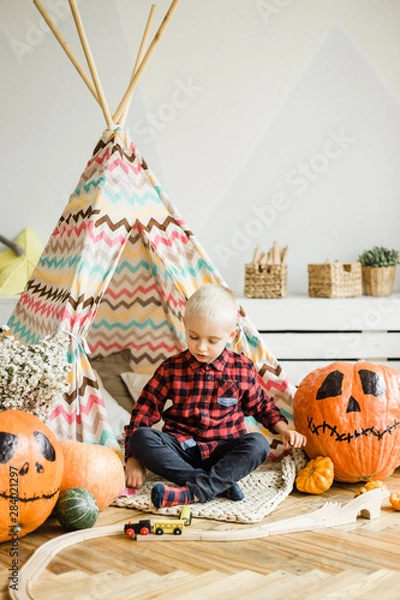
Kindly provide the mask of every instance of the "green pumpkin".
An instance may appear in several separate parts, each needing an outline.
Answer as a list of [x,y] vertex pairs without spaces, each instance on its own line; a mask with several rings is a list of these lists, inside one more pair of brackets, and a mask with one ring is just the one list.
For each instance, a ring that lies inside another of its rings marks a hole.
[[80,487],[73,487],[65,490],[61,492],[55,507],[54,514],[61,525],[65,528],[71,531],[93,527],[96,521],[99,513],[98,505],[96,499],[87,489]]

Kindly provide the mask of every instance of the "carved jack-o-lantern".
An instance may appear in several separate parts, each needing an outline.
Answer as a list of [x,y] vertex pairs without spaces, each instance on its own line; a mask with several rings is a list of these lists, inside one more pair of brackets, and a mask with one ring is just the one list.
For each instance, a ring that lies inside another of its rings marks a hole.
[[36,416],[19,410],[8,410],[0,413],[0,542],[15,540],[34,530],[42,524],[50,514],[58,498],[64,463],[63,453],[56,437],[50,429]]
[[388,367],[361,361],[355,364],[339,362],[315,370],[306,376],[300,384],[294,398],[294,426],[307,437],[306,453],[311,459],[320,456],[329,456],[334,464],[335,480],[346,482],[365,481],[371,479],[386,479],[400,464],[400,373]]

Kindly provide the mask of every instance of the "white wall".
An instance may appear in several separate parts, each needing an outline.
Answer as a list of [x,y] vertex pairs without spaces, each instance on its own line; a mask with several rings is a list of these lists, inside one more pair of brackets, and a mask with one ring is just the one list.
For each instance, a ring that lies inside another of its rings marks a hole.
[[[361,251],[377,244],[400,249],[399,223],[400,155],[400,1],[390,0],[182,0],[138,86],[127,123],[136,142],[181,213],[227,281],[239,295],[243,293],[244,263],[250,260],[257,242],[267,251],[274,240],[289,245],[289,292],[307,292],[307,263],[356,260]],[[0,233],[13,239],[25,226],[33,228],[45,244],[105,124],[102,113],[50,32],[42,32],[40,15],[28,0],[2,0],[0,7],[0,60],[3,89],[1,94],[2,188]],[[79,7],[109,104],[115,110],[127,84],[151,1],[145,0],[80,0]],[[76,55],[85,64],[66,0],[43,0]],[[160,24],[170,0],[159,0],[155,25]]]

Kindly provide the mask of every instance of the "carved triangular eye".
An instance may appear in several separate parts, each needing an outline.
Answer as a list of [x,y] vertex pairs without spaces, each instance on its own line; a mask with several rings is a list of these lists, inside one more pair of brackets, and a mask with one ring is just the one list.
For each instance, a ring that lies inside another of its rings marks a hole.
[[379,374],[365,369],[359,371],[359,375],[364,393],[372,395],[377,397],[384,396],[386,391],[384,382]]
[[326,398],[331,397],[336,397],[342,395],[342,384],[344,376],[342,372],[336,371],[331,371],[327,376],[318,390],[316,396],[317,400]]

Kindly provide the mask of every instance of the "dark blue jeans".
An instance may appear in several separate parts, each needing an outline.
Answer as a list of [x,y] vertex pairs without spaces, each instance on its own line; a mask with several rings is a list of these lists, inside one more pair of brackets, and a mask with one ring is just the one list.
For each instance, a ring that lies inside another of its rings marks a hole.
[[174,436],[158,430],[146,427],[140,427],[131,435],[130,444],[132,455],[146,468],[158,475],[180,486],[187,485],[199,501],[203,503],[213,498],[253,471],[267,459],[270,449],[267,439],[260,433],[249,433],[237,438],[228,439],[220,443],[208,459],[202,459],[197,446],[183,449]]

